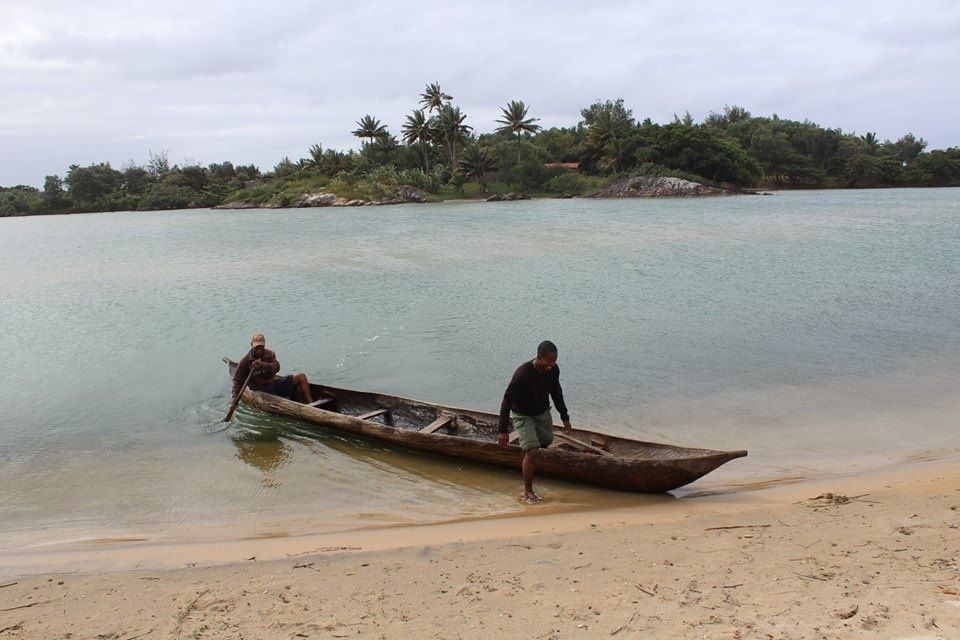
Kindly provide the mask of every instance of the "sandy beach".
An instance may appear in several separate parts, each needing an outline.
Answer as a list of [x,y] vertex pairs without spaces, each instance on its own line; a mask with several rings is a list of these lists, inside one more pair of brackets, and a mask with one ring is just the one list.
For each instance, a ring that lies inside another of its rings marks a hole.
[[[960,636],[960,460],[927,461],[880,474],[830,478],[722,494],[644,502],[641,506],[566,513],[531,507],[524,516],[313,536],[244,540],[213,544],[149,545],[130,539],[4,555],[0,562],[10,576],[0,581],[0,635],[4,638],[394,638],[785,638],[955,638]],[[16,571],[40,571],[41,575],[16,577]]]

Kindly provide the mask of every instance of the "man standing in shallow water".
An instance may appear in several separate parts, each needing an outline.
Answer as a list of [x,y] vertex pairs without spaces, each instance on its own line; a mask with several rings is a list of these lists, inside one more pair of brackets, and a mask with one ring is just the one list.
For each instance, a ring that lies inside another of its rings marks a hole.
[[539,447],[548,447],[554,439],[553,424],[549,399],[552,398],[561,418],[565,431],[570,432],[572,428],[559,381],[559,368],[556,363],[558,354],[556,346],[551,341],[544,341],[538,346],[536,358],[520,366],[514,374],[505,392],[500,412],[499,429],[499,445],[506,447],[509,440],[509,426],[511,422],[518,434],[520,447],[523,452],[522,473],[524,484],[523,500],[532,503],[539,503],[543,499],[532,490]]
[[250,377],[248,384],[249,388],[294,400],[297,390],[305,403],[312,403],[313,399],[307,378],[302,372],[280,377],[275,376],[281,368],[275,353],[265,347],[265,338],[263,334],[257,333],[251,337],[251,349],[239,362],[233,377],[232,398],[235,402],[242,391],[243,383],[252,369],[253,373]]

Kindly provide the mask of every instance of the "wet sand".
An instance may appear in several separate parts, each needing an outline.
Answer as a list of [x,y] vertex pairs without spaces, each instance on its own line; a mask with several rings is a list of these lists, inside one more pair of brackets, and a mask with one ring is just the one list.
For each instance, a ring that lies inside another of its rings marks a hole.
[[598,637],[757,638],[956,638],[960,632],[960,459],[919,463],[890,472],[848,478],[832,477],[758,490],[681,499],[656,499],[631,507],[565,513],[532,507],[522,516],[310,536],[262,538],[219,543],[165,545],[109,540],[0,556],[4,574],[56,565],[60,573],[0,579],[0,632],[3,638],[423,638],[594,638]]

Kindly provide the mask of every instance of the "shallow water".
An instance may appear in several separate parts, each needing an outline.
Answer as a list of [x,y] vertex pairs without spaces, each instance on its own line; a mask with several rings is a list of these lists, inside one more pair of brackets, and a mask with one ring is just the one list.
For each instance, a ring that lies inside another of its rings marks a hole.
[[[270,211],[179,211],[0,219],[0,332],[8,348],[0,374],[0,543],[14,545],[129,535],[165,539],[287,534],[520,511],[517,474],[403,452],[240,408],[232,430],[205,436],[227,410],[229,386],[221,356],[241,357],[252,332],[263,331],[287,372],[298,370],[331,385],[373,390],[495,412],[511,371],[546,337],[559,344],[563,385],[575,424],[643,439],[722,449],[750,449],[750,457],[734,461],[677,495],[757,485],[781,478],[860,470],[955,451],[960,404],[960,189],[782,192],[774,196],[679,200],[549,201]],[[546,479],[542,486],[554,506],[588,505],[631,497]]]

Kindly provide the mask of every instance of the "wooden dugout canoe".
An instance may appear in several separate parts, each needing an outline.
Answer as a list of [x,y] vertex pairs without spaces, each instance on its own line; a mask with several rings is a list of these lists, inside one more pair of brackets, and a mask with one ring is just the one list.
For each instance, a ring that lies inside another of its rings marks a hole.
[[[265,412],[425,452],[436,453],[519,470],[523,457],[513,432],[508,448],[497,445],[499,415],[439,405],[395,396],[310,384],[312,393],[317,400],[313,406],[246,388],[240,399],[247,405]],[[537,463],[537,473],[619,490],[650,493],[666,492],[691,483],[729,461],[747,455],[747,450],[721,451],[682,447],[634,440],[576,428],[569,436],[556,426],[554,443],[541,451]],[[232,380],[237,363],[224,357]]]

